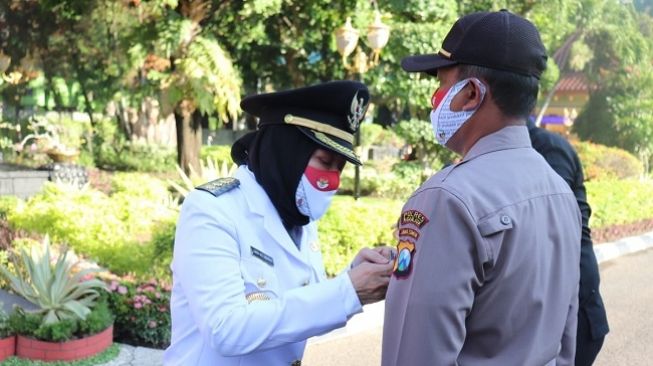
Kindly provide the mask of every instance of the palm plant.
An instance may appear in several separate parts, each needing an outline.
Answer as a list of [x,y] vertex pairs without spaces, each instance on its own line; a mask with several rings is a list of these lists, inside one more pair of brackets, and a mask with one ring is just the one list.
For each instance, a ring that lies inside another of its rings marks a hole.
[[76,271],[80,262],[74,262],[68,259],[68,249],[62,249],[54,260],[51,256],[49,239],[47,236],[43,241],[41,250],[36,246],[32,247],[29,254],[23,247],[18,253],[13,253],[11,260],[17,273],[13,273],[6,267],[0,264],[0,272],[10,285],[13,291],[39,307],[35,312],[43,315],[42,323],[46,325],[55,323],[61,320],[68,319],[85,320],[99,296],[99,290],[106,290],[106,283],[94,278],[87,279],[88,275],[102,271],[98,268],[88,268]]

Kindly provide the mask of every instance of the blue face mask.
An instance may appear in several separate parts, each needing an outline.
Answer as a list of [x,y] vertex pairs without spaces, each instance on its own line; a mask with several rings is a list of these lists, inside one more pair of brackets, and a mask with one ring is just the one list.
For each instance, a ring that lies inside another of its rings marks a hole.
[[475,78],[469,78],[458,82],[449,89],[444,96],[437,96],[439,92],[434,95],[433,110],[431,111],[430,118],[436,140],[444,147],[449,140],[469,119],[478,109],[481,103],[475,108],[471,110],[451,111],[451,103],[453,99],[468,83],[473,82],[478,86],[481,94],[480,101],[484,99],[486,89],[483,83],[479,80]]

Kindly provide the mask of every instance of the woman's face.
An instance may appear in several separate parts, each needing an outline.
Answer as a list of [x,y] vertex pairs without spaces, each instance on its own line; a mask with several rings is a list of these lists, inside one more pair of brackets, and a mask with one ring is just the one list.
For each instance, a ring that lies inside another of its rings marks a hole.
[[344,167],[346,162],[345,158],[340,155],[328,150],[318,148],[312,155],[309,161],[308,166],[318,169],[322,170],[335,171],[341,172]]

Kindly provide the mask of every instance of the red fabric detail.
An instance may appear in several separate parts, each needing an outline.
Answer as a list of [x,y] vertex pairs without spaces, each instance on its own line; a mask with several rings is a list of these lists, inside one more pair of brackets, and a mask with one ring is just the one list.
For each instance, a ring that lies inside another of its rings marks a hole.
[[450,88],[438,88],[434,93],[431,98],[432,108],[434,110],[436,110],[444,98],[445,94],[446,95]]
[[340,182],[340,173],[337,171],[322,170],[307,165],[305,172],[306,177],[313,187],[320,191],[332,191],[338,189]]

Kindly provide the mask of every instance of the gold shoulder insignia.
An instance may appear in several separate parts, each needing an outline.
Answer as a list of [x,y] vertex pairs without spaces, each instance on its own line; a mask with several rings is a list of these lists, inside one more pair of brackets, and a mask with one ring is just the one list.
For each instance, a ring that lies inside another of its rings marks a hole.
[[202,190],[210,193],[216,197],[235,188],[239,186],[240,183],[238,179],[230,177],[226,177],[224,178],[220,178],[196,187],[196,189]]

